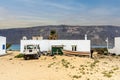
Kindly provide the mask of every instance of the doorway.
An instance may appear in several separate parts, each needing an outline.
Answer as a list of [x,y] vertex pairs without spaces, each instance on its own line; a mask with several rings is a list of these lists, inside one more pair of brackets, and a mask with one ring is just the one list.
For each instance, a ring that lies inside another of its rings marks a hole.
[[62,48],[63,50],[63,46],[61,45],[56,45],[52,46],[52,55],[63,55]]

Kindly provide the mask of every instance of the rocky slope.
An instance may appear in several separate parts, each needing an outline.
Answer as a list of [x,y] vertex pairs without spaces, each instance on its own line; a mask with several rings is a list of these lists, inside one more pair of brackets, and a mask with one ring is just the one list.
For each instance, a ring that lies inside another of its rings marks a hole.
[[113,45],[114,39],[114,37],[116,37],[120,36],[120,27],[118,26],[77,26],[61,25],[50,25],[48,26],[38,26],[27,28],[21,28],[5,29],[1,29],[0,31],[0,35],[2,36],[6,36],[7,38],[7,42],[10,43],[14,44],[18,44],[20,43],[20,39],[24,36],[27,36],[29,40],[30,39],[31,39],[32,36],[36,35],[40,35],[44,37],[44,39],[47,39],[49,34],[51,30],[56,30],[58,34],[58,38],[61,39],[84,39],[84,35],[87,34],[88,36],[88,40],[89,38],[92,42],[92,45],[106,45],[105,39],[108,37],[109,39],[109,44],[112,45]]

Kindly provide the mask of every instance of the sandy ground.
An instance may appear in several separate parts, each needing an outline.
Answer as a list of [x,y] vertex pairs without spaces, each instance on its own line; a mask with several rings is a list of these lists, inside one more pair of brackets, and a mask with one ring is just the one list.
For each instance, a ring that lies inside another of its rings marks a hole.
[[16,55],[20,53],[17,51],[13,51],[8,53],[12,53],[12,54],[0,57],[0,80],[120,80],[120,57],[112,57],[110,56],[104,57],[97,59],[91,59],[87,57],[68,56],[52,56],[54,57],[47,56],[42,56],[37,60],[34,59],[30,60],[25,60],[22,58],[14,58],[15,54]]

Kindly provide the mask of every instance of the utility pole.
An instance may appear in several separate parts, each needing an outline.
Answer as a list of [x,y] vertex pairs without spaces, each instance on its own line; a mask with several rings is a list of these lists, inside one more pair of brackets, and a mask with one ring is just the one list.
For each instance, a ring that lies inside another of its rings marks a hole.
[[109,47],[109,45],[108,36],[105,41],[106,41],[107,45],[107,51]]

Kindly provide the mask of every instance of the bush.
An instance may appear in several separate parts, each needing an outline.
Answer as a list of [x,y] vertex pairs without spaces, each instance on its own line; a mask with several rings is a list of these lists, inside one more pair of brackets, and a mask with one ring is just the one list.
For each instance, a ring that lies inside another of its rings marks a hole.
[[50,64],[49,63],[48,68],[49,68],[56,63],[54,62]]
[[12,58],[8,59],[11,60],[12,60]]
[[74,76],[72,77],[77,79],[82,77],[79,75],[72,75]]
[[7,43],[6,45],[6,49],[8,49],[13,45],[8,43]]
[[95,67],[98,62],[99,64],[99,60],[94,60],[94,62],[90,64],[91,69],[92,68]]
[[111,56],[116,56],[116,54],[115,53],[111,53]]
[[55,55],[52,59],[57,59]]
[[62,59],[61,61],[63,66],[66,68],[68,68],[70,66],[70,62],[66,61],[68,60]]
[[91,50],[98,52],[98,54],[108,55],[108,51],[107,48],[94,48]]
[[14,57],[16,58],[21,58],[25,56],[23,54],[19,54]]
[[101,73],[104,75],[104,76],[109,78],[112,77],[113,72],[114,73],[111,69],[111,71],[105,71]]
[[117,67],[113,68],[114,72],[116,70],[119,70],[119,67]]

